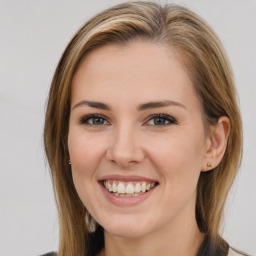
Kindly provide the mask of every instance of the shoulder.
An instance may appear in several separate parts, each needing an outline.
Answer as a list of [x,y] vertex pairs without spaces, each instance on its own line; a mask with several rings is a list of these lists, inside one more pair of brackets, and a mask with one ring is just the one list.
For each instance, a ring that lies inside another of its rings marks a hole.
[[49,252],[51,253],[47,253],[39,256],[56,256],[58,255],[54,252]]
[[248,256],[250,255],[241,252],[235,249],[230,247],[229,250],[228,255],[226,256]]

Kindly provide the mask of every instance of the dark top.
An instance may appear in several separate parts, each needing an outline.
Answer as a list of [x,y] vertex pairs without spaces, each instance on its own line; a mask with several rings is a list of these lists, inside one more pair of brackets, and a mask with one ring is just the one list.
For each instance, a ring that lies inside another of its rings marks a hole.
[[[229,252],[229,248],[230,248],[228,244],[223,238],[219,246],[213,246],[211,242],[211,239],[206,235],[201,245],[197,254],[197,256],[227,256]],[[98,254],[100,250],[95,251],[97,250],[91,248],[87,251],[87,255],[90,256],[94,256]],[[52,252],[50,253],[48,253],[40,256],[57,256],[57,254],[53,252]],[[91,243],[91,245],[93,244],[97,244],[97,241],[96,243]],[[89,241],[92,242],[93,242],[93,239]],[[245,254],[240,254],[243,255],[247,255]],[[237,253],[239,253],[238,250]]]

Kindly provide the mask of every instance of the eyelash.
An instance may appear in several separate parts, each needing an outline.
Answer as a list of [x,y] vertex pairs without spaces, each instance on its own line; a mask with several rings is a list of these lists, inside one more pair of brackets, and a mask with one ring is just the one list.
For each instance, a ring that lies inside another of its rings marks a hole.
[[89,120],[92,119],[98,119],[96,118],[101,119],[103,119],[105,122],[106,120],[105,116],[98,114],[92,114],[81,118],[79,121],[80,124],[84,124],[90,126],[95,126],[93,125],[98,126],[100,125],[92,124],[88,123]]
[[[178,124],[177,123],[176,119],[168,115],[164,114],[155,114],[148,117],[147,122],[148,122],[155,119],[160,119],[170,122],[167,124],[162,124],[156,125],[155,123],[150,125],[151,126],[166,126],[174,124]],[[104,115],[98,114],[92,114],[81,118],[79,121],[80,124],[83,124],[89,126],[94,126],[109,125],[107,124],[97,124],[89,123],[89,119],[90,120],[100,119],[104,121],[103,122],[107,121],[106,117]]]
[[150,121],[159,118],[157,119],[162,119],[169,122],[168,124],[164,124],[156,125],[154,123],[154,126],[165,126],[174,124],[178,124],[177,123],[176,119],[168,115],[164,114],[154,114],[150,116],[149,117],[147,120],[148,123]]

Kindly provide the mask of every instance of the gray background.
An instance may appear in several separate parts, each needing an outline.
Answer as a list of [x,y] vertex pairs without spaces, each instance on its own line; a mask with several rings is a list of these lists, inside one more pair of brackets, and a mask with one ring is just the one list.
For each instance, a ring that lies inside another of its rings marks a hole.
[[[66,45],[79,27],[94,14],[121,1],[87,1],[27,0],[5,1],[1,0],[0,5],[0,129],[0,256],[30,256],[56,249],[58,244],[58,224],[57,215],[51,183],[44,157],[42,138],[45,103],[52,76],[58,60]],[[256,105],[256,10],[256,0],[240,0],[210,1],[183,0],[179,1],[156,1],[163,3],[179,3],[192,9],[204,18],[215,30],[221,39],[229,55],[234,70],[244,124],[244,158],[240,173],[231,192],[227,206],[227,213],[225,219],[224,236],[233,246],[245,250],[251,255],[256,255],[256,177],[255,166],[256,152],[255,148],[256,142],[256,117],[255,113]]]

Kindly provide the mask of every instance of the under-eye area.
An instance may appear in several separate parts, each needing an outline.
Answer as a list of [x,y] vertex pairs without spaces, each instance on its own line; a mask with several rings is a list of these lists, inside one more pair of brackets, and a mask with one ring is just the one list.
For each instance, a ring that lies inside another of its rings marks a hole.
[[155,181],[138,181],[126,182],[114,180],[104,180],[99,182],[101,182],[101,183],[108,191],[116,196],[123,197],[127,197],[138,196],[147,192],[159,185],[159,183]]

